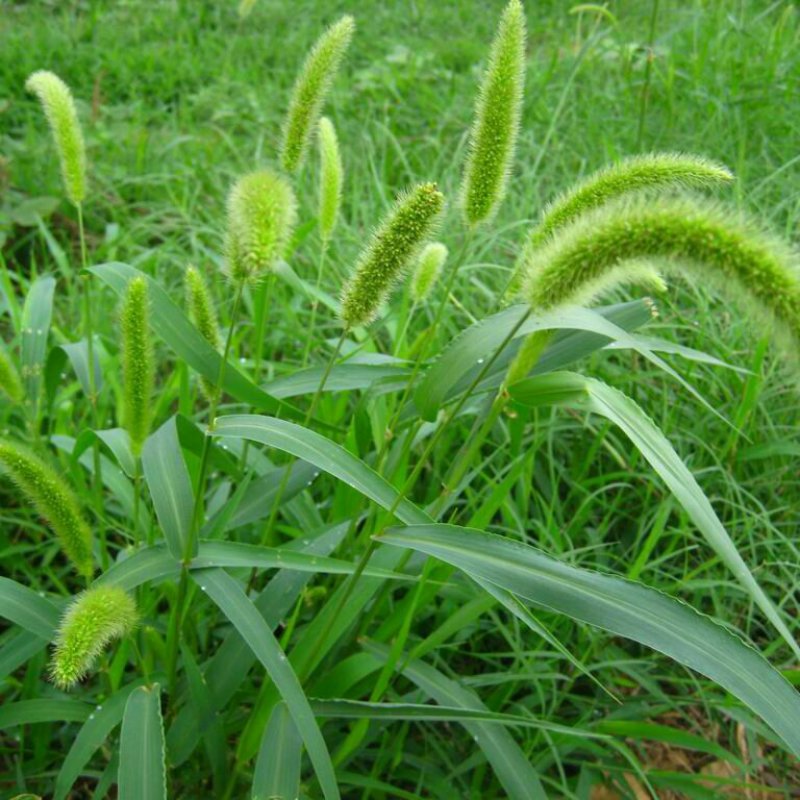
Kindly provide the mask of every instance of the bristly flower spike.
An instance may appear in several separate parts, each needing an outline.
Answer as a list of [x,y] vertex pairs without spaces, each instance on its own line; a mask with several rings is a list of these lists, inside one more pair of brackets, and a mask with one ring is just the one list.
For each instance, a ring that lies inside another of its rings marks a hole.
[[319,217],[320,232],[323,242],[327,243],[330,239],[336,224],[341,204],[343,177],[342,161],[336,131],[331,121],[326,117],[322,117],[319,122],[318,131],[320,162]]
[[21,380],[18,372],[10,357],[4,348],[0,347],[0,393],[5,394],[8,399],[17,404],[22,402],[24,392]]
[[361,255],[350,279],[343,290],[341,316],[346,329],[367,324],[375,318],[382,303],[433,232],[444,205],[444,197],[434,183],[424,183],[399,196],[390,212],[384,219]]
[[426,299],[442,271],[445,262],[448,256],[448,248],[440,242],[434,242],[426,245],[421,252],[410,281],[410,293],[412,300],[416,303],[421,303]]
[[146,277],[138,276],[129,281],[123,298],[120,315],[122,340],[121,344],[123,375],[123,423],[129,435],[133,454],[138,456],[150,431],[151,421],[151,399],[154,381],[154,359],[149,327],[148,286]]
[[81,512],[78,500],[64,478],[30,451],[20,445],[0,440],[0,463],[14,483],[56,534],[65,553],[82,575],[89,577],[93,574],[92,553],[92,533]]
[[689,198],[662,199],[646,203],[619,201],[582,216],[578,220],[555,233],[546,246],[535,253],[528,263],[524,296],[534,309],[548,310],[564,304],[585,303],[603,291],[630,280],[629,264],[638,269],[643,259],[654,260],[665,271],[698,277],[724,291],[732,290],[763,318],[775,324],[777,333],[796,353],[800,348],[800,276],[797,270],[797,256],[747,223],[736,219],[735,214]]
[[286,118],[284,122],[280,157],[282,166],[288,173],[296,172],[302,166],[309,143],[320,116],[324,102],[353,35],[355,24],[352,16],[344,16],[321,35],[309,53],[295,82]]
[[287,180],[268,168],[244,175],[235,183],[228,197],[227,210],[227,225],[225,249],[225,270],[234,283],[254,283],[266,274],[283,255],[290,239],[296,220],[296,202],[294,194]]
[[545,208],[538,224],[531,230],[515,264],[513,277],[505,291],[505,296],[514,296],[519,293],[525,278],[525,266],[536,249],[540,248],[555,231],[578,218],[582,214],[592,211],[606,203],[635,192],[659,193],[677,189],[702,189],[733,181],[733,175],[724,165],[701,157],[678,153],[655,153],[626,158],[596,172],[563,193]]
[[503,13],[490,52],[488,66],[482,80],[475,111],[475,117],[470,134],[469,152],[466,164],[461,191],[461,204],[467,223],[472,226],[489,219],[496,211],[505,195],[518,135],[524,87],[525,31],[524,10],[520,0],[510,0]]
[[[220,351],[221,343],[218,323],[213,301],[208,287],[199,270],[190,265],[185,272],[185,283],[186,301],[190,317],[195,326],[203,337],[216,351]],[[215,395],[216,390],[213,382],[202,375],[201,382],[203,393],[210,402]]]
[[112,641],[123,637],[133,630],[137,621],[137,613],[134,601],[122,588],[111,585],[102,585],[87,590],[76,597],[65,610],[56,633],[54,652],[50,667],[50,677],[58,687],[64,689],[72,687],[86,675],[100,655]]
[[25,84],[27,89],[36,95],[41,103],[51,129],[58,153],[63,181],[67,197],[76,207],[82,203],[86,194],[86,162],[84,141],[73,97],[67,85],[54,73],[47,71],[37,71],[30,75]]

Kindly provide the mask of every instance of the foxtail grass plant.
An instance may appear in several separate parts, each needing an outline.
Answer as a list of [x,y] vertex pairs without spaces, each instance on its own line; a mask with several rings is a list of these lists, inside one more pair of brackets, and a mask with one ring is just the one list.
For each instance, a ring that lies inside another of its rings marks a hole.
[[356,23],[351,16],[344,16],[327,30],[318,40],[308,55],[293,87],[289,108],[284,122],[280,154],[282,167],[289,173],[296,172],[302,167],[309,144],[321,114],[323,106],[352,38]]
[[[654,794],[690,785],[697,777],[638,768],[639,735],[675,739],[665,728],[679,707],[713,755],[734,764],[742,735],[768,759],[770,779],[800,754],[800,695],[784,678],[800,652],[791,601],[793,509],[791,393],[766,366],[772,342],[796,370],[800,338],[800,272],[793,248],[707,195],[732,181],[728,169],[708,158],[671,152],[628,156],[565,187],[529,224],[511,213],[544,190],[557,168],[539,117],[563,68],[571,72],[549,124],[571,162],[593,163],[566,131],[572,78],[607,62],[596,51],[607,24],[623,24],[607,9],[579,9],[598,21],[590,38],[545,59],[541,27],[535,30],[540,95],[524,132],[539,144],[518,169],[538,184],[511,183],[525,84],[526,10],[521,0],[505,0],[473,103],[464,103],[459,86],[473,83],[448,60],[425,74],[426,54],[399,51],[384,62],[375,48],[352,82],[360,110],[401,65],[421,98],[438,96],[442,74],[452,72],[453,109],[475,108],[460,176],[452,113],[424,133],[442,171],[413,154],[415,109],[387,105],[379,117],[349,118],[342,107],[323,114],[355,27],[346,16],[321,35],[301,66],[281,131],[253,130],[258,158],[229,188],[224,235],[206,242],[216,223],[194,205],[178,209],[191,228],[177,237],[148,213],[123,226],[131,185],[114,186],[115,217],[126,236],[99,238],[95,252],[117,260],[132,251],[149,272],[115,260],[89,267],[81,208],[88,194],[82,136],[70,90],[51,73],[34,73],[29,82],[52,126],[67,196],[78,211],[88,348],[63,336],[79,322],[42,260],[71,232],[60,216],[3,250],[14,255],[0,276],[0,316],[11,322],[0,351],[0,481],[3,569],[0,581],[0,724],[20,731],[0,765],[12,778],[7,790],[64,799],[77,791],[106,793],[116,777],[121,800],[139,792],[154,800],[176,797],[392,796],[410,787],[422,797],[577,797],[634,770]],[[609,292],[670,292],[677,276],[732,297],[760,336],[742,378],[708,354],[652,335],[649,299],[595,308]],[[714,448],[714,426],[691,428],[658,409],[681,406],[681,387],[732,424],[723,447]],[[237,1],[221,14],[239,44],[264,15]],[[119,314],[90,329],[103,290],[117,295]],[[636,397],[585,373],[600,365],[607,380],[647,388]],[[188,195],[202,202],[218,183],[211,169]],[[217,71],[228,77],[243,51],[231,41]],[[395,129],[386,151],[370,145],[386,116]],[[384,213],[359,206],[367,195],[394,198]],[[40,378],[40,412],[28,414],[31,389]],[[87,391],[87,370],[114,391]],[[702,437],[689,468],[678,453]],[[504,264],[514,264],[505,292],[496,277]],[[314,186],[301,174],[314,147]],[[624,347],[645,365],[627,371]],[[479,318],[510,295],[516,304]],[[528,230],[518,249],[511,246],[513,230]],[[708,401],[688,380],[707,380]],[[758,764],[741,779],[753,787]]]
[[25,498],[46,521],[57,537],[64,552],[81,575],[88,578],[93,574],[92,532],[81,511],[79,502],[65,478],[32,452],[21,445],[7,441],[0,441],[0,465]]
[[62,617],[57,630],[50,670],[51,679],[60,689],[70,689],[87,675],[99,657],[113,641],[123,638],[135,628],[138,616],[134,600],[121,588],[114,586],[100,586],[90,588],[79,595],[69,604]]

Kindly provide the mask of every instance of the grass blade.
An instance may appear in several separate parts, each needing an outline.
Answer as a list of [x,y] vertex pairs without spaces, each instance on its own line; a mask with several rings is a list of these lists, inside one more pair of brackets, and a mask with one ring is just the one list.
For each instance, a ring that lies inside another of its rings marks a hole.
[[160,706],[160,688],[157,683],[151,686],[143,686],[132,691],[126,703],[121,732],[118,783],[118,800],[167,800],[166,785],[165,753],[163,727]]
[[452,525],[427,525],[393,529],[380,538],[382,542],[410,548],[436,557],[459,568],[467,574],[491,582],[533,603],[646,645],[705,675],[730,692],[764,719],[796,754],[800,756],[800,696],[780,674],[756,651],[722,627],[685,604],[660,592],[631,581],[567,565],[532,547],[498,536]]
[[293,720],[285,703],[278,703],[273,710],[265,730],[254,773],[251,800],[269,800],[280,798],[287,800],[298,797],[301,773],[302,741]]

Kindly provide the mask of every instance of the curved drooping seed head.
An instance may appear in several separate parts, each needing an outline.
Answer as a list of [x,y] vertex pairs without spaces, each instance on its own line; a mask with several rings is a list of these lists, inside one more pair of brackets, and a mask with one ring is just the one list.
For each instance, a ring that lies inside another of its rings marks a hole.
[[54,683],[62,689],[71,687],[85,676],[99,656],[111,642],[128,634],[136,625],[137,613],[134,601],[122,588],[111,585],[101,585],[87,590],[76,597],[65,610],[56,633],[54,652],[50,666],[50,676]]
[[[221,344],[217,317],[212,297],[206,283],[201,274],[194,266],[189,266],[185,273],[185,283],[186,301],[190,317],[195,326],[203,337],[218,352]],[[213,381],[201,375],[201,387],[206,398],[211,401],[217,392]]]
[[93,571],[92,558],[92,533],[81,512],[78,500],[64,478],[37,456],[20,445],[6,441],[0,441],[0,464],[17,487],[55,533],[65,553],[82,575],[91,576]]
[[446,246],[439,242],[428,243],[422,250],[410,281],[410,292],[412,300],[419,303],[425,300],[433,287],[441,272],[448,255],[448,250]]
[[42,70],[32,73],[26,82],[26,88],[37,96],[40,101],[51,129],[58,153],[64,186],[67,197],[73,204],[78,205],[85,199],[86,189],[86,162],[84,141],[72,94],[66,84],[54,73]]
[[444,197],[434,183],[424,183],[399,196],[390,212],[384,219],[361,255],[353,273],[343,290],[341,317],[346,328],[367,324],[374,319],[380,306],[434,230],[444,203]]
[[123,423],[129,435],[133,454],[138,456],[149,433],[151,424],[151,398],[153,389],[155,368],[149,326],[148,286],[146,278],[138,275],[129,282],[123,297],[120,314],[122,340],[121,345],[123,376]]
[[295,82],[286,118],[284,122],[281,149],[281,165],[288,172],[295,172],[302,166],[311,136],[318,121],[325,100],[353,35],[355,24],[352,16],[344,16],[321,35],[309,53]]
[[469,153],[466,164],[461,191],[461,203],[466,220],[472,226],[490,218],[496,211],[504,197],[518,136],[524,85],[525,29],[525,15],[520,0],[510,0],[504,11],[491,47],[488,67],[483,77],[475,110],[475,117],[470,135]]
[[793,350],[800,348],[800,280],[797,269],[797,256],[747,222],[715,206],[688,198],[663,198],[649,203],[617,201],[588,214],[556,232],[545,246],[534,253],[527,266],[527,281],[523,294],[533,308],[545,310],[565,304],[588,302],[599,293],[631,279],[630,265],[639,270],[644,258],[665,270],[702,278],[704,284],[712,283],[722,290],[732,290],[764,319],[772,322],[784,343],[790,342]]
[[4,394],[10,400],[15,403],[22,402],[24,392],[21,380],[18,372],[14,364],[9,355],[4,348],[0,347],[0,394]]
[[227,273],[234,282],[255,282],[271,269],[284,252],[290,239],[296,220],[296,200],[290,184],[282,177],[268,168],[244,175],[234,185],[228,197],[227,210],[227,225],[225,249]]
[[320,230],[323,241],[328,242],[335,227],[341,204],[343,177],[343,170],[337,135],[334,126],[327,117],[322,117],[319,121],[318,133],[320,160],[319,217]]
[[514,266],[513,276],[505,292],[508,297],[519,293],[525,278],[525,266],[536,249],[542,246],[556,230],[606,203],[634,192],[658,193],[683,188],[708,188],[733,180],[733,175],[724,165],[698,156],[676,153],[653,153],[623,159],[592,174],[563,193],[545,208],[538,224],[531,230]]

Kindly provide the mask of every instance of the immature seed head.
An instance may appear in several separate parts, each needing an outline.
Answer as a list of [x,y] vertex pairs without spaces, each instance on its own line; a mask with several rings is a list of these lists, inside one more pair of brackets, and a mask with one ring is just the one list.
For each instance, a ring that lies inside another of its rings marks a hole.
[[343,290],[341,315],[344,325],[348,328],[369,323],[374,319],[381,304],[434,230],[438,217],[444,206],[444,197],[433,182],[418,185],[408,192],[400,195],[392,209],[382,222],[360,257],[353,274]]
[[155,368],[149,326],[148,289],[147,279],[140,275],[129,282],[123,297],[120,315],[122,339],[121,343],[123,374],[123,423],[129,435],[133,454],[138,456],[150,431],[151,421],[151,398],[153,389]]
[[22,383],[18,372],[14,364],[9,355],[4,348],[0,347],[0,393],[4,394],[8,399],[15,403],[21,403],[24,395]]
[[272,170],[264,169],[242,176],[234,185],[229,195],[227,207],[226,258],[226,272],[234,282],[255,282],[273,267],[276,261],[284,254],[296,221],[296,203],[294,193],[286,180]]
[[84,141],[72,95],[66,84],[51,71],[36,71],[26,80],[26,88],[37,96],[41,103],[51,129],[58,153],[66,195],[73,204],[78,205],[84,200],[86,192],[86,162]]
[[323,105],[353,35],[355,24],[352,16],[344,16],[321,35],[308,55],[294,85],[288,111],[284,123],[280,157],[282,167],[288,172],[295,172],[301,167],[313,132],[321,113]]
[[518,134],[524,85],[525,23],[524,11],[520,0],[510,0],[504,11],[491,47],[488,67],[483,77],[475,110],[475,117],[470,135],[469,153],[465,168],[461,192],[461,202],[466,220],[472,226],[491,217],[496,211],[504,197],[509,176]]
[[412,300],[418,303],[423,302],[429,294],[440,274],[448,255],[448,249],[444,244],[437,242],[427,244],[422,250],[410,281],[410,292]]
[[50,667],[51,680],[60,688],[67,690],[83,678],[92,667],[98,657],[112,641],[124,637],[136,626],[137,614],[134,600],[121,588],[109,585],[90,588],[76,597],[65,610],[56,633],[55,647]]
[[[190,317],[195,326],[206,341],[216,350],[220,351],[220,337],[217,317],[212,298],[206,283],[201,274],[194,266],[188,266],[185,275],[185,281],[186,301]],[[202,376],[201,383],[204,394],[209,401],[217,394],[214,382]]]
[[64,478],[30,451],[20,445],[0,440],[0,464],[28,501],[45,520],[57,536],[63,550],[82,575],[91,576],[93,571],[92,558],[92,534],[81,512],[78,501]]
[[733,180],[733,176],[724,165],[701,157],[677,153],[655,153],[627,158],[594,173],[559,196],[545,208],[538,224],[531,230],[515,264],[513,277],[505,293],[512,297],[520,292],[525,276],[525,265],[531,258],[534,251],[542,246],[555,231],[586,213],[616,199],[634,192],[656,193],[682,188],[706,188]]
[[724,290],[732,289],[753,308],[775,324],[782,338],[790,340],[795,350],[800,347],[800,278],[797,271],[797,256],[730,212],[686,198],[662,199],[645,203],[620,201],[606,205],[557,231],[546,246],[534,253],[527,266],[527,281],[523,294],[535,309],[548,309],[564,304],[585,303],[600,292],[631,279],[629,265],[640,271],[643,260],[654,261],[663,269],[701,278],[704,284],[712,282]]
[[318,133],[320,160],[319,215],[320,234],[324,242],[329,241],[335,227],[341,204],[343,177],[343,170],[337,135],[334,126],[327,117],[323,117],[319,120]]

